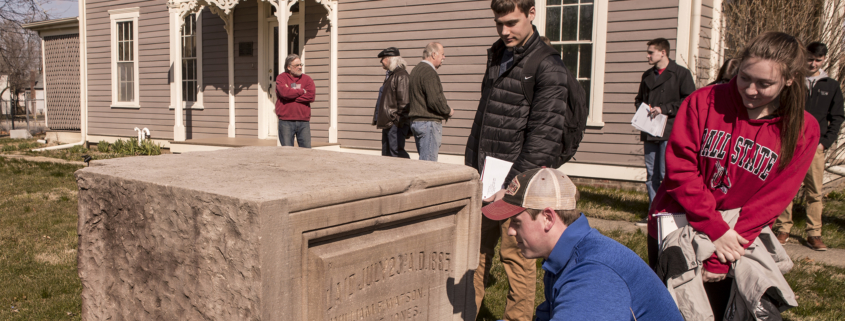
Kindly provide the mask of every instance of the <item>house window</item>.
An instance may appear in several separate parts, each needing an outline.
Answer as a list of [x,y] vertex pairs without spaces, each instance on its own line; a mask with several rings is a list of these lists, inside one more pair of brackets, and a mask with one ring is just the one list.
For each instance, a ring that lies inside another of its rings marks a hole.
[[117,54],[117,60],[118,102],[130,102],[134,101],[134,86],[135,78],[134,73],[135,57],[134,52],[135,42],[133,30],[133,21],[124,21],[122,22],[117,22],[118,35]]
[[189,104],[197,101],[197,94],[199,89],[198,84],[198,75],[197,71],[198,67],[197,54],[196,14],[191,14],[185,17],[185,23],[182,30],[182,46],[183,50],[182,61],[182,100]]
[[139,8],[134,8],[109,10],[111,23],[112,91],[112,107],[136,108],[140,107],[138,93],[139,88],[138,79],[138,24]]
[[[590,94],[592,73],[594,8],[593,0],[547,0],[546,9],[546,35],[550,40],[554,48],[559,52],[566,67],[573,73],[584,88],[586,92]],[[588,94],[587,103],[590,104],[590,95]]]

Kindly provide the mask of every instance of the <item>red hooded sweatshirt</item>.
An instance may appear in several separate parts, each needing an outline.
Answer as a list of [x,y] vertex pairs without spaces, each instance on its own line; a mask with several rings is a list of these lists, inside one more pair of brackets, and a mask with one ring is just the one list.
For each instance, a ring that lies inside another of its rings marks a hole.
[[[315,84],[310,76],[303,74],[299,77],[295,77],[287,72],[277,75],[276,85],[277,99],[275,106],[275,112],[280,120],[295,121],[310,121],[311,111],[310,103],[315,100]],[[296,84],[296,88],[292,88],[291,84]]]
[[[734,230],[749,242],[744,247],[750,246],[765,226],[771,225],[795,196],[815,154],[819,139],[819,129],[814,117],[805,111],[803,133],[799,138],[792,160],[784,169],[780,170],[780,117],[750,120],[734,79],[730,83],[698,89],[684,101],[676,117],[675,125],[668,143],[665,159],[667,173],[654,199],[649,213],[685,213],[692,227],[715,241],[730,229],[718,211],[738,208],[742,209]],[[727,273],[731,265],[720,263],[715,254],[704,263],[704,268],[712,273]],[[649,214],[648,229],[650,237],[657,238],[656,218]]]

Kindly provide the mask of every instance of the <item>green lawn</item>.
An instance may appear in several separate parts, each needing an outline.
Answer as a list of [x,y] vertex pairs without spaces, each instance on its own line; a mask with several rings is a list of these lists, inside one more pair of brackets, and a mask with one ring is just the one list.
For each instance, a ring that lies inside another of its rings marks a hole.
[[[72,174],[79,166],[44,163],[37,163],[0,157],[0,232],[0,320],[79,320],[81,284],[76,272],[76,257],[77,187]],[[785,320],[845,320],[845,269],[830,267],[802,260],[786,277],[797,295],[800,306],[785,313]],[[617,219],[636,220],[645,203],[643,193],[600,189],[582,188],[582,208],[587,211],[593,210],[607,218],[615,214]],[[482,307],[479,320],[498,320],[503,313],[507,289],[507,281],[502,266],[497,257],[493,261],[492,273],[493,279]],[[610,231],[606,234],[632,249],[642,257],[646,257],[645,235],[641,232],[629,233]],[[830,212],[831,224],[840,229],[845,208],[845,201],[830,199],[825,213]],[[539,273],[537,281],[536,304],[543,302],[542,270],[538,263]]]
[[0,185],[0,320],[79,320],[81,285],[76,272],[76,259],[77,237],[76,231],[77,205],[77,187],[72,173],[80,167],[69,165],[27,162],[20,160],[0,158],[0,175],[3,179]]

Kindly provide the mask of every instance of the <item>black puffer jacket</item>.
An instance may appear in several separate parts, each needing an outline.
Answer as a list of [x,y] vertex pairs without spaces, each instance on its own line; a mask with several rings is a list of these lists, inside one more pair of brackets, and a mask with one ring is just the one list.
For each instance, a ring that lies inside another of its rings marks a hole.
[[547,56],[540,64],[536,74],[533,105],[529,105],[522,89],[522,70],[527,61],[523,58],[541,46],[547,46],[539,38],[535,27],[534,33],[523,47],[514,48],[514,62],[511,68],[499,76],[499,67],[501,58],[506,47],[502,41],[498,39],[488,51],[487,69],[482,84],[482,94],[467,144],[465,155],[465,164],[482,172],[486,155],[514,163],[506,181],[505,185],[520,173],[543,166],[552,167],[560,154],[563,146],[561,140],[564,129],[564,118],[569,91],[566,86],[568,71],[558,56]]

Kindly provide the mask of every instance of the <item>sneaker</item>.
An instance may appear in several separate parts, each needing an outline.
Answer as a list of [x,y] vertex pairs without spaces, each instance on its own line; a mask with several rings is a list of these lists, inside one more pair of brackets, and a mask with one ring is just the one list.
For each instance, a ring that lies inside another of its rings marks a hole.
[[789,233],[783,232],[778,232],[776,235],[777,240],[783,245],[786,244],[789,237]]
[[821,236],[808,236],[807,241],[808,245],[813,249],[819,251],[826,251],[827,249],[826,245],[822,242]]
[[645,218],[635,223],[638,226],[647,226],[648,222],[648,218]]

